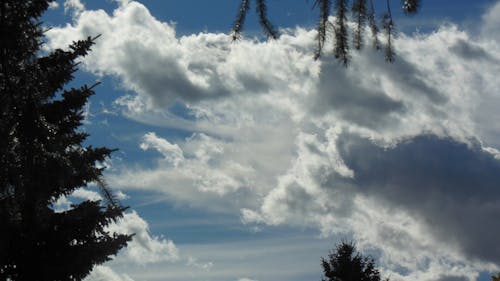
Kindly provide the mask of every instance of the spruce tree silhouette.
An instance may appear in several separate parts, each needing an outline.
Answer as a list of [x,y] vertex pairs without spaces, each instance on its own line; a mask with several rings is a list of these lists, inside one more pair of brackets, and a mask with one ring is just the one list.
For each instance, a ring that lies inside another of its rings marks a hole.
[[323,276],[322,281],[380,281],[380,274],[378,270],[375,266],[375,261],[371,258],[362,256],[356,249],[355,245],[351,242],[343,242],[336,246],[335,251],[330,252],[327,259],[322,258],[322,263],[324,278]]
[[[93,92],[92,87],[86,86],[64,90],[64,86],[72,79],[77,66],[76,59],[86,55],[93,43],[92,38],[72,43],[68,51],[58,50],[42,56],[43,34],[39,17],[48,7],[50,0],[1,0],[0,5],[0,225],[0,279],[16,281],[27,280],[81,280],[90,273],[94,265],[105,262],[131,239],[130,235],[110,233],[105,230],[106,226],[122,216],[125,209],[112,196],[108,187],[103,184],[102,171],[96,164],[103,161],[113,150],[103,147],[83,146],[88,135],[78,129],[83,119],[83,107]],[[62,212],[55,212],[51,206],[57,199],[70,194],[76,189],[92,182],[97,182],[108,194],[104,202],[83,201]]]

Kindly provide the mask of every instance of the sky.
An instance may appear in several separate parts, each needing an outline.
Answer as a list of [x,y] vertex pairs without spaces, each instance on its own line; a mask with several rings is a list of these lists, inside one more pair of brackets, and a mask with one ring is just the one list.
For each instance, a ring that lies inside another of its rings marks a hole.
[[[353,52],[350,67],[344,68],[326,48],[322,58],[314,61],[317,11],[312,8],[313,1],[289,0],[269,0],[269,16],[282,35],[276,40],[265,40],[252,8],[241,41],[231,42],[230,30],[240,1],[204,0],[166,1],[96,0],[57,0],[42,18],[47,27],[45,51],[66,47],[74,40],[100,35],[68,88],[101,82],[86,107],[83,129],[91,135],[86,143],[120,149],[103,164],[107,167],[105,178],[128,210],[121,221],[110,226],[110,231],[135,233],[134,240],[111,261],[96,267],[86,280],[137,281],[175,280],[186,281],[241,281],[322,280],[321,259],[341,240],[353,240],[364,254],[374,256],[383,276],[395,281],[484,281],[500,269],[500,122],[500,80],[496,77],[500,70],[500,0],[460,0],[424,1],[419,15],[405,16],[399,9],[400,1],[391,1],[397,30],[394,42],[396,57],[394,64],[385,63],[382,52],[367,48]],[[54,208],[64,210],[72,202],[85,199],[98,200],[101,195],[90,185],[55,203]],[[376,1],[376,10],[382,13],[384,1]]]

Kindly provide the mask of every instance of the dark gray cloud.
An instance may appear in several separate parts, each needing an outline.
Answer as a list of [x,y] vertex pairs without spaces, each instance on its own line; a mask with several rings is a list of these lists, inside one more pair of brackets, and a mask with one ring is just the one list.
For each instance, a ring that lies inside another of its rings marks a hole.
[[423,135],[408,139],[391,148],[384,148],[373,144],[370,140],[350,135],[344,135],[338,141],[339,151],[347,166],[354,170],[355,175],[353,179],[345,182],[356,186],[359,192],[375,197],[386,204],[407,210],[424,220],[432,231],[429,235],[434,235],[444,243],[451,243],[456,245],[469,257],[496,263],[500,263],[500,247],[497,242],[500,235],[500,161],[494,158],[490,153],[483,151],[478,143],[467,145],[448,138],[442,138],[431,135]]
[[463,276],[447,275],[441,275],[437,281],[466,281],[470,280],[468,278]]
[[356,77],[353,71],[346,69],[335,61],[328,57],[328,61],[324,61],[322,65],[319,84],[319,94],[313,102],[313,112],[320,114],[330,111],[335,112],[341,118],[359,125],[374,128],[381,126],[385,126],[389,123],[398,122],[395,114],[405,112],[405,107],[401,101],[396,101],[381,91],[379,85],[371,89],[364,87],[362,82],[363,77]]
[[[124,70],[127,83],[137,86],[137,91],[146,94],[152,98],[156,106],[163,107],[170,105],[176,100],[189,101],[199,100],[223,96],[229,94],[228,90],[223,87],[221,82],[216,75],[210,75],[209,81],[212,87],[205,89],[193,83],[188,77],[186,72],[180,64],[178,58],[171,56],[162,56],[153,48],[148,48],[137,42],[127,42],[123,47],[126,53],[131,55],[124,56],[120,61],[120,68]],[[189,65],[188,69],[194,73],[202,71],[209,72],[206,68],[194,65]]]
[[471,60],[497,60],[482,47],[466,41],[464,40],[458,40],[454,45],[450,46],[449,50],[464,59]]
[[[396,85],[400,88],[401,91],[412,96],[417,99],[425,98],[437,105],[442,105],[449,100],[439,87],[439,85],[434,85],[430,83],[428,77],[431,75],[420,70],[418,64],[411,62],[403,56],[398,56],[393,64],[389,64],[379,61],[383,59],[379,53],[363,57],[368,65],[373,66],[372,72],[377,73],[381,73],[392,81]],[[360,73],[363,69],[356,70]]]

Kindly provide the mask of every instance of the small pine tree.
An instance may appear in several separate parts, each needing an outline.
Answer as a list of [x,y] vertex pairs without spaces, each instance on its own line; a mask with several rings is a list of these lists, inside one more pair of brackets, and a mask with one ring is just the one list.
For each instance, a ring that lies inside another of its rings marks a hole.
[[102,169],[95,165],[110,155],[113,150],[103,147],[84,146],[83,142],[88,135],[78,129],[84,117],[82,108],[93,93],[92,87],[64,90],[64,86],[72,79],[77,66],[76,59],[86,55],[93,43],[91,38],[73,43],[68,51],[57,50],[43,57],[41,49],[43,33],[39,19],[52,0],[1,0],[0,5],[0,217],[0,280],[81,280],[90,273],[94,265],[103,263],[128,243],[132,236],[106,232],[106,226],[123,215],[125,208],[113,201],[100,202],[86,201],[71,206],[69,210],[57,212],[51,207],[55,201],[92,182],[102,182]]
[[362,256],[356,249],[355,245],[352,243],[343,242],[337,246],[336,249],[328,254],[328,259],[322,258],[322,263],[324,278],[323,276],[322,281],[380,281],[380,274],[378,270],[375,266],[375,261],[371,258]]

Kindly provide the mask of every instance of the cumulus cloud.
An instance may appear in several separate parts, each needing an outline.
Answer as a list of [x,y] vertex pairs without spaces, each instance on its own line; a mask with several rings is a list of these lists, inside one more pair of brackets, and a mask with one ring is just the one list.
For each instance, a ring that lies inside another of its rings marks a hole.
[[102,200],[102,196],[97,192],[90,190],[86,188],[79,188],[74,191],[68,196],[62,196],[57,199],[52,205],[53,209],[57,212],[62,212],[70,209],[72,204],[78,203],[84,200],[95,201]]
[[500,3],[494,3],[483,16],[483,18],[482,35],[486,38],[494,40],[499,40],[500,38],[500,33],[498,30],[498,26],[500,23],[500,18],[499,20],[500,12]]
[[82,188],[80,188],[76,190],[71,194],[72,197],[80,199],[93,201],[97,201],[102,199],[102,196],[97,192],[90,190]]
[[[123,263],[142,264],[140,265],[162,262],[174,262],[180,259],[179,251],[176,245],[172,241],[159,236],[151,235],[149,231],[149,226],[147,222],[134,211],[124,214],[124,216],[108,226],[107,230],[112,233],[133,234],[132,240],[119,254],[116,260]],[[83,188],[75,190],[69,197],[62,197],[54,203],[53,207],[56,211],[61,212],[69,209],[71,204],[76,200],[87,200],[94,201],[101,200],[102,196],[98,192]],[[106,266],[97,266],[87,280],[100,280],[103,278],[106,280],[122,280],[127,281],[132,279],[126,275],[121,275],[117,274],[110,268]],[[119,199],[126,199],[127,195],[120,191],[116,193]],[[207,268],[210,266],[201,263],[196,263],[196,265],[203,266]],[[194,258],[191,258],[194,264]]]
[[[107,231],[114,233],[134,234],[132,240],[112,260],[104,265],[96,266],[90,274],[85,280],[88,281],[100,280],[123,281],[146,280],[165,280],[167,273],[159,273],[158,267],[171,270],[175,268],[185,274],[189,272],[190,274],[209,273],[214,266],[213,261],[208,261],[206,256],[199,258],[200,253],[192,252],[181,254],[181,252],[174,242],[161,236],[151,234],[149,228],[149,224],[135,211],[124,214],[118,221],[107,226]],[[149,269],[156,273],[150,275]]]
[[65,0],[64,5],[64,12],[66,13],[70,13],[74,16],[79,16],[85,9],[85,5],[79,0]]
[[55,1],[51,2],[49,4],[49,9],[57,9],[59,7],[59,3]]
[[[193,205],[206,207],[211,205],[211,210],[223,211],[232,210],[242,205],[247,205],[255,199],[253,192],[254,184],[258,180],[254,174],[255,170],[247,164],[239,162],[240,156],[237,145],[231,146],[220,140],[201,133],[195,134],[178,144],[173,144],[153,133],[149,133],[144,136],[141,149],[153,149],[162,155],[157,161],[157,166],[163,169],[146,169],[134,170],[126,168],[121,175],[111,174],[108,179],[115,186],[127,189],[131,188],[148,190],[152,186],[156,186],[156,191],[173,196],[181,202],[188,202]],[[233,197],[233,201],[228,203],[226,197]],[[234,160],[227,159],[228,155],[234,155]],[[217,201],[224,204],[210,204]],[[258,160],[257,156],[252,160]]]
[[175,261],[179,259],[179,251],[175,244],[170,240],[160,237],[151,235],[149,232],[149,227],[147,222],[134,211],[124,214],[123,218],[119,219],[117,223],[109,226],[108,229],[110,232],[130,234],[134,234],[132,241],[128,243],[127,247],[122,250],[117,258],[119,260],[125,259],[125,261],[141,264],[156,263],[164,261]]
[[115,190],[114,195],[115,195],[117,199],[121,200],[125,200],[130,198],[131,197],[122,191],[120,190],[116,191]]
[[141,189],[163,194],[169,199],[217,211],[240,212],[244,223],[316,227],[326,236],[342,233],[354,236],[363,248],[379,250],[383,269],[395,280],[475,279],[479,270],[498,270],[500,251],[494,242],[500,231],[493,221],[500,215],[498,181],[499,169],[500,127],[494,120],[498,119],[500,56],[499,41],[495,34],[497,4],[483,17],[483,35],[473,35],[454,25],[447,25],[429,34],[400,35],[394,40],[399,56],[394,64],[388,66],[379,52],[369,49],[353,53],[352,65],[346,69],[328,55],[318,62],[313,59],[315,31],[298,29],[286,31],[277,41],[264,42],[248,39],[233,44],[226,34],[203,33],[183,36],[176,35],[174,26],[156,20],[142,4],[124,1],[111,16],[102,11],[84,11],[72,25],[47,31],[49,47],[62,47],[79,38],[102,34],[93,51],[83,62],[84,68],[92,73],[116,77],[129,94],[118,99],[115,104],[129,118],[152,125],[184,129],[192,135],[186,138],[168,138],[152,132],[143,135],[139,148],[158,151],[158,157],[154,167],[121,167],[120,171],[109,176],[113,185],[126,189]]
[[477,142],[468,145],[449,139],[441,139],[434,136],[417,136],[388,149],[378,147],[368,140],[354,139],[339,141],[342,157],[348,166],[356,172],[355,178],[346,182],[362,190],[358,191],[396,208],[403,208],[426,221],[430,232],[443,241],[447,240],[463,250],[467,256],[499,264],[498,252],[500,251],[495,242],[500,232],[495,223],[500,213],[500,199],[498,187],[500,180],[500,162],[491,154],[482,150]]
[[121,274],[117,273],[107,266],[96,266],[90,274],[84,279],[87,281],[100,281],[104,280],[111,281],[135,281],[126,274]]
[[166,140],[161,138],[157,137],[155,133],[149,133],[144,136],[143,141],[140,146],[142,150],[146,150],[150,148],[150,147],[154,148],[164,156],[165,161],[173,165],[174,166],[178,166],[184,159],[183,153],[177,144],[172,144]]

